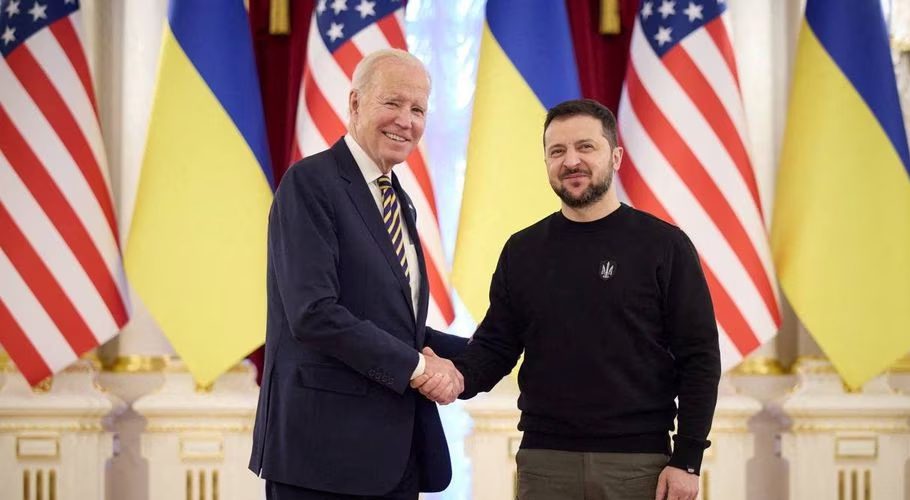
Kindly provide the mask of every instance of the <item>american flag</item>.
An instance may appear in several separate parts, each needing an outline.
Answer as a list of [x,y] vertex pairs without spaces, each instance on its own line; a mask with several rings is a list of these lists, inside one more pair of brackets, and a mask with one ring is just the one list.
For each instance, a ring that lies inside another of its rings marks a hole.
[[117,228],[91,77],[81,38],[78,0],[4,0],[0,2],[0,192],[0,342],[28,381],[33,384],[66,367],[80,356],[114,336],[129,318],[126,282],[121,261]]
[[[348,96],[354,69],[364,55],[385,48],[407,49],[403,26],[404,7],[398,0],[334,0],[330,2],[320,0],[313,14],[307,45],[307,50],[298,108],[293,159],[298,159],[324,150],[345,134],[348,120]],[[419,215],[417,222],[419,236],[426,260],[427,279],[430,287],[430,300],[427,323],[438,328],[444,327],[451,323],[454,317],[438,223],[438,217],[433,188],[422,149],[415,149],[406,163],[395,168],[395,173],[412,200]]]
[[758,188],[748,149],[747,130],[733,50],[725,23],[726,7],[724,0],[682,0],[642,1],[631,40],[629,63],[618,113],[618,129],[625,154],[619,174],[619,192],[634,205],[684,229],[697,247],[713,300],[719,330],[723,368],[729,368],[775,335],[780,324],[779,302]]

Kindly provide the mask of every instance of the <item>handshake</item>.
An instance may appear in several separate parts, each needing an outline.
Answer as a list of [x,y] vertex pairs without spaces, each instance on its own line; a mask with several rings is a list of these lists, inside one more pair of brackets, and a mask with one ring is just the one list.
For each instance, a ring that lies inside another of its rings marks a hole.
[[461,373],[450,360],[437,356],[431,348],[426,347],[422,350],[425,360],[425,369],[423,374],[411,380],[410,386],[418,391],[427,398],[445,406],[455,401],[464,389],[464,379]]

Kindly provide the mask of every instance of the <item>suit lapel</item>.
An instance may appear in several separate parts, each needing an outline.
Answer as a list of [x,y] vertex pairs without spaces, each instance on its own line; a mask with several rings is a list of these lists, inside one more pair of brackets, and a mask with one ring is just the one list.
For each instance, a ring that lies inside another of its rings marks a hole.
[[413,309],[410,287],[392,246],[390,237],[384,225],[374,199],[350,151],[342,138],[332,147],[332,151],[337,161],[340,175],[348,181],[347,192],[352,202],[385,258],[391,270],[395,275],[408,304]]

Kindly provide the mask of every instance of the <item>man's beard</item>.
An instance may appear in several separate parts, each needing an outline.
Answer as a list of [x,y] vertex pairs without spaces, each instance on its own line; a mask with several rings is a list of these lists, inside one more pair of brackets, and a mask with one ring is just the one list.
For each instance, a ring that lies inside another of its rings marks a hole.
[[[576,197],[571,194],[565,186],[561,183],[562,179],[560,179],[560,183],[552,186],[553,190],[557,194],[564,204],[572,208],[584,208],[600,200],[609,189],[612,183],[613,173],[612,164],[607,166],[607,173],[602,183],[594,183],[592,174],[592,182],[580,195]],[[577,172],[581,169],[577,169],[564,173],[567,175]]]

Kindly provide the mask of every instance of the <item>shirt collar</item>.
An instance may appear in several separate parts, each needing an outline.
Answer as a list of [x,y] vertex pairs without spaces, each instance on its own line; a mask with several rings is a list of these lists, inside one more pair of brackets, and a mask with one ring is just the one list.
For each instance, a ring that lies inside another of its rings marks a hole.
[[[379,177],[384,175],[377,165],[350,134],[345,134],[344,139],[367,184],[376,182]],[[391,171],[389,175],[391,178]]]

